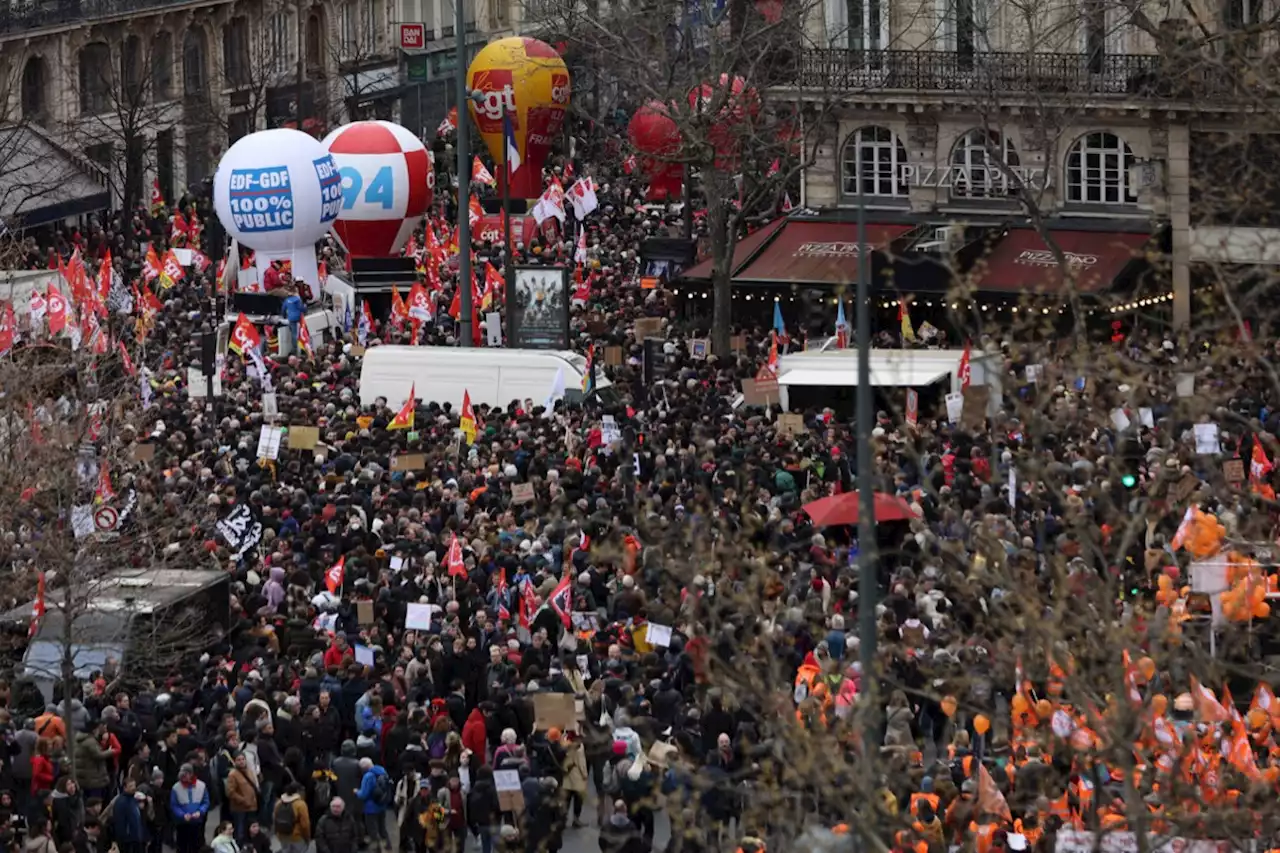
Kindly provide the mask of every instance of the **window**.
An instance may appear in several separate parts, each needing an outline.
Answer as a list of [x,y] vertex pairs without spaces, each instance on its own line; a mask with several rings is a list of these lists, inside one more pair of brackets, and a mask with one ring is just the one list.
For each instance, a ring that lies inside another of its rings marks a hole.
[[239,16],[231,19],[223,28],[223,65],[226,84],[233,87],[244,86],[250,82],[249,31],[247,18]]
[[506,27],[508,23],[508,0],[489,0],[489,8],[490,24],[493,29],[502,29]]
[[46,89],[46,70],[44,58],[35,56],[28,59],[23,69],[21,85],[21,101],[23,118],[34,119],[41,117],[45,111]]
[[324,37],[324,29],[323,20],[320,12],[313,12],[307,17],[306,34],[306,64],[308,73],[314,75],[322,75],[324,71],[324,55],[323,51]]
[[825,0],[824,5],[827,40],[833,48],[862,51],[869,50],[877,51],[885,49],[889,41],[888,20],[884,0]]
[[273,74],[280,74],[293,70],[297,60],[295,49],[295,40],[296,26],[293,14],[286,12],[278,12],[269,17],[268,26],[270,45],[270,69]]
[[357,52],[359,35],[356,8],[356,0],[348,0],[341,6],[340,33],[341,54],[343,58],[351,57]]
[[363,55],[369,55],[378,53],[383,45],[386,25],[385,21],[384,6],[382,0],[362,0],[361,41],[360,50]]
[[173,94],[173,39],[171,33],[162,31],[156,35],[152,45],[151,83],[152,95],[156,101],[168,100]]
[[79,55],[79,73],[80,107],[82,113],[93,114],[105,112],[110,105],[111,67],[110,49],[105,43],[95,42],[82,48]]
[[183,44],[183,84],[184,94],[189,97],[206,97],[208,87],[207,62],[207,41],[204,30],[194,27],[185,32]]
[[1137,204],[1137,196],[1129,181],[1129,169],[1134,159],[1129,146],[1115,134],[1107,132],[1093,132],[1079,139],[1068,152],[1066,168],[1066,197],[1068,202],[1096,204]]
[[121,52],[121,76],[122,94],[126,104],[132,106],[140,104],[144,94],[143,83],[143,64],[141,38],[132,34],[123,41]]
[[[978,51],[991,51],[989,0],[937,0],[938,32],[945,50],[955,53],[961,60],[971,60]],[[970,67],[971,63],[961,61],[961,67]]]
[[233,145],[236,141],[253,132],[255,122],[253,112],[247,111],[230,114],[228,122],[228,145]]
[[902,174],[902,168],[907,162],[905,147],[889,129],[878,126],[868,126],[856,130],[845,143],[842,154],[842,188],[845,195],[856,195],[860,191],[869,196],[903,198],[907,196],[907,186]]
[[209,137],[207,125],[190,125],[185,129],[186,143],[185,147],[186,161],[186,184],[189,186],[198,184],[211,174],[209,163]]
[[1000,165],[1014,170],[1020,166],[1018,155],[1011,140],[1004,138],[998,131],[975,128],[964,135],[951,150],[951,196],[962,198],[1004,198],[1016,192],[1018,185],[1016,180],[1011,181],[1008,171]]

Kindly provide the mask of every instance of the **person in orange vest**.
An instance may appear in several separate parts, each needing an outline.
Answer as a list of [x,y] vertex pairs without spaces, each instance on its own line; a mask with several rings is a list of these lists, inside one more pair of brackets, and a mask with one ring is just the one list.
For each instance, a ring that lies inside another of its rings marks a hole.
[[909,812],[914,817],[918,817],[920,813],[920,805],[929,804],[934,812],[938,810],[940,803],[940,797],[933,792],[934,784],[932,777],[925,776],[920,783],[921,791],[911,794],[909,802]]
[[928,800],[916,801],[913,795],[911,807],[915,819],[912,824],[912,829],[916,836],[927,844],[928,853],[945,853],[946,847],[944,832],[942,822],[938,819],[934,805]]
[[968,828],[969,835],[973,840],[975,853],[991,853],[995,840],[995,834],[1002,828],[1001,823],[994,815],[985,813],[976,821],[971,822]]
[[809,651],[799,669],[794,684],[793,698],[798,705],[811,694],[815,684],[822,674],[822,668],[814,652]]

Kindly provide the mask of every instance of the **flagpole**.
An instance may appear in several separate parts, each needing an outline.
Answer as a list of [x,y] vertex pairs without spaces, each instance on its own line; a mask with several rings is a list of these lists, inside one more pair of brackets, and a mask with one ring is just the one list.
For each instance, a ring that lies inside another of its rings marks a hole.
[[459,255],[459,267],[458,286],[461,290],[459,323],[465,331],[459,334],[461,347],[473,347],[472,325],[473,309],[470,281],[470,250],[471,246],[469,192],[470,171],[467,111],[470,98],[466,79],[468,70],[464,0],[456,0],[454,12],[456,72],[456,99],[458,110],[456,133],[456,153],[458,216],[457,230]]
[[504,297],[506,320],[506,330],[505,343],[507,347],[514,347],[516,334],[516,303],[513,247],[510,221],[511,211],[510,182],[512,173],[508,148],[510,144],[508,134],[514,134],[509,110],[504,116],[504,178],[502,186],[505,249],[504,254],[504,276],[505,290]]

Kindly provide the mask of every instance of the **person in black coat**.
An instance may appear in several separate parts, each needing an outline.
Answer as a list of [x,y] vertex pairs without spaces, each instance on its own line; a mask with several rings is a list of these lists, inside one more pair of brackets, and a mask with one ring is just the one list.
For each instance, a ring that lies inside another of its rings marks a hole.
[[274,739],[278,748],[282,753],[286,752],[291,748],[297,748],[300,752],[304,747],[300,700],[294,696],[289,696],[282,704],[280,708],[276,713],[274,729],[275,729]]
[[480,767],[476,772],[466,803],[467,820],[470,831],[479,838],[487,835],[491,838],[501,823],[499,801],[493,778],[493,771],[487,767]]
[[649,853],[650,847],[630,819],[626,803],[621,800],[614,802],[611,818],[600,828],[599,843],[601,853]]
[[359,762],[356,756],[356,746],[353,740],[347,740],[342,742],[340,749],[340,755],[333,761],[332,768],[337,778],[334,793],[345,802],[356,804],[360,802],[356,796],[363,778],[363,772],[359,766]]

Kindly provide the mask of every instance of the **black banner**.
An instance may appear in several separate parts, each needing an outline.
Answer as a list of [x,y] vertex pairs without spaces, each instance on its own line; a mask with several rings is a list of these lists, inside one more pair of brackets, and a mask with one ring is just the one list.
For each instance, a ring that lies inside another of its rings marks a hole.
[[247,504],[238,504],[228,516],[217,523],[217,531],[233,550],[234,556],[238,559],[259,543],[263,535],[264,527]]

